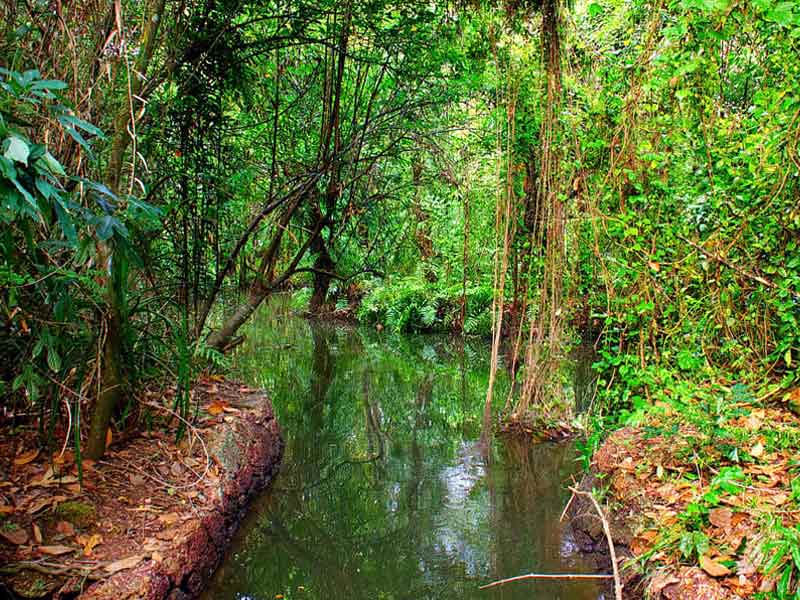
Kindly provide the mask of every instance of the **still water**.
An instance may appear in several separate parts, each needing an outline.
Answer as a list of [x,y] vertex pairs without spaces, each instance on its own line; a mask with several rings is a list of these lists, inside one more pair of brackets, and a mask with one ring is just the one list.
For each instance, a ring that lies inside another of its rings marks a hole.
[[[486,457],[479,447],[480,419],[488,375],[488,345],[444,336],[401,335],[311,321],[291,315],[280,298],[261,310],[247,332],[248,341],[234,356],[236,374],[249,384],[269,389],[287,443],[283,466],[270,491],[255,501],[228,555],[208,589],[204,600],[272,600],[276,598],[317,600],[534,599],[593,600],[603,597],[595,584],[577,581],[525,581],[481,592],[479,585],[526,572],[590,572],[557,520],[568,497],[563,488],[577,468],[572,446],[544,444],[532,447],[496,442]],[[508,383],[501,378],[497,395],[502,403]]]

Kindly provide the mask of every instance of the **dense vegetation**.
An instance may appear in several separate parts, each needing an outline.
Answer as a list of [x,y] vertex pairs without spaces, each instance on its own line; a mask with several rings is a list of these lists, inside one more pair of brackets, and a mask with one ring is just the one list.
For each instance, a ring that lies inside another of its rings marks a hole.
[[[514,397],[493,397],[494,372],[489,378],[485,422],[499,416],[509,426],[571,422],[556,364],[581,340],[595,346],[600,384],[584,427],[589,455],[608,431],[669,407],[696,418],[711,440],[725,427],[725,408],[744,401],[779,402],[800,413],[796,395],[800,340],[800,6],[786,0],[534,0],[497,3],[350,1],[124,0],[114,3],[5,2],[0,45],[0,311],[0,394],[7,428],[34,414],[45,447],[69,443],[92,458],[102,457],[109,430],[135,429],[144,417],[136,394],[156,381],[178,386],[173,409],[188,416],[190,383],[197,370],[225,365],[225,355],[241,341],[239,329],[273,292],[290,288],[296,305],[315,315],[345,317],[390,330],[449,331],[492,337],[491,369],[507,368],[517,383]],[[782,597],[797,588],[800,558]],[[697,411],[697,398],[718,408]]]

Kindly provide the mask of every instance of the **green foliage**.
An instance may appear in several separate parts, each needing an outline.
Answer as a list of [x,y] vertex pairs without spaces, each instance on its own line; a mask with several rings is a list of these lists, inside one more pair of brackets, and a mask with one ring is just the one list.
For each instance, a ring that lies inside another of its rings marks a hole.
[[[358,318],[365,322],[380,324],[392,331],[452,331],[460,317],[462,302],[462,287],[457,285],[447,287],[430,282],[423,278],[412,276],[406,278],[395,280],[371,287],[365,295],[358,311]],[[491,326],[489,309],[492,302],[492,289],[484,286],[467,287],[466,300],[466,317],[464,321],[464,332],[470,334],[489,334]]]
[[[50,135],[62,133],[89,149],[85,134],[102,139],[102,131],[75,116],[57,93],[67,88],[63,82],[43,79],[38,71],[15,72],[4,69],[0,71],[0,139],[3,145],[0,160],[0,220],[4,228],[0,240],[0,308],[5,316],[4,334],[0,339],[0,356],[4,357],[0,377],[11,384],[11,405],[22,407],[29,404],[52,416],[41,424],[43,437],[49,438],[56,423],[55,415],[61,410],[61,398],[73,405],[73,415],[83,410],[81,389],[86,389],[94,376],[88,364],[97,350],[102,315],[107,299],[102,281],[106,275],[97,263],[96,243],[105,242],[111,247],[115,283],[124,298],[130,265],[142,263],[133,245],[135,234],[153,229],[158,224],[159,210],[135,198],[117,196],[103,184],[81,177],[71,177],[46,145],[30,137],[31,125],[41,119],[56,124]],[[125,351],[133,350],[134,326],[126,329]],[[130,361],[129,368],[133,374],[143,361]],[[134,305],[131,314],[143,307]]]
[[762,570],[766,575],[777,577],[777,584],[775,590],[770,593],[769,598],[776,600],[788,600],[796,598],[800,591],[800,526],[787,527],[777,518],[770,529],[772,539],[764,545],[766,557]]

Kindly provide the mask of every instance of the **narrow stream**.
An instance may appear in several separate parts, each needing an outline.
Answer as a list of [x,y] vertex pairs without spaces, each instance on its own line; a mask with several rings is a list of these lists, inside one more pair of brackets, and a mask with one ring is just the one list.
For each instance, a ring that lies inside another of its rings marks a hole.
[[[388,600],[457,599],[595,599],[603,597],[597,585],[583,581],[525,581],[481,592],[480,584],[528,572],[587,572],[591,571],[557,521],[569,494],[563,488],[577,468],[574,449],[569,444],[526,446],[495,442],[487,462],[477,445],[488,372],[488,347],[481,341],[462,341],[447,336],[399,335],[306,320],[289,314],[285,301],[279,300],[264,308],[247,332],[248,340],[235,357],[237,375],[250,384],[270,390],[287,445],[281,473],[270,491],[254,503],[228,555],[204,596],[205,600],[339,599]],[[504,398],[507,382],[500,378],[498,398]]]

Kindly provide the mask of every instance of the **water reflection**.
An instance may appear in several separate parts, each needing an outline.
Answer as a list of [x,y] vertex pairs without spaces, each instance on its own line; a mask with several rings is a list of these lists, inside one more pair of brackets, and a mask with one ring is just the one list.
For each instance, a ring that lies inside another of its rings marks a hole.
[[557,522],[566,497],[562,485],[576,468],[570,447],[505,445],[491,450],[488,458],[478,445],[481,409],[487,376],[487,349],[479,342],[462,344],[446,337],[397,336],[300,320],[274,304],[263,311],[248,333],[248,341],[236,358],[238,372],[249,384],[270,388],[288,446],[283,469],[271,493],[257,502],[206,597],[217,599],[331,599],[558,598],[579,600],[599,597],[591,584],[547,582],[523,583],[490,591],[478,591],[480,583],[529,571],[558,572],[585,569]]

